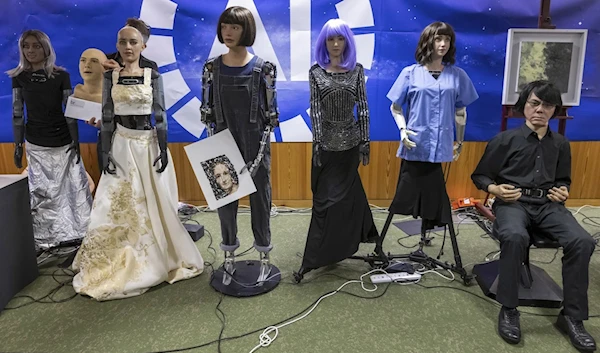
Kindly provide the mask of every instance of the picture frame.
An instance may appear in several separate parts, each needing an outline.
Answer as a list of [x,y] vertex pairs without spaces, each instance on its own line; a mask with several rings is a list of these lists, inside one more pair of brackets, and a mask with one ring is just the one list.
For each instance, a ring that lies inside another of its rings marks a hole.
[[530,28],[526,29],[512,28],[508,30],[503,86],[502,105],[513,105],[517,102],[520,90],[526,83],[537,80],[545,79],[553,83],[560,90],[564,107],[578,106],[580,102],[585,55],[587,40],[587,29],[544,29]]

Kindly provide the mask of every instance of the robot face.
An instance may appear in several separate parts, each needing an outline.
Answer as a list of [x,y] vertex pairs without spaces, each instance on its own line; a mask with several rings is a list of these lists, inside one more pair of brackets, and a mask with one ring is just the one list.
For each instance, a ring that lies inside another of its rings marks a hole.
[[123,60],[129,62],[133,62],[138,61],[142,51],[146,48],[141,33],[135,28],[128,26],[121,28],[118,34],[117,47],[118,52]]
[[89,80],[101,80],[104,69],[101,63],[107,60],[107,59],[103,52],[97,49],[90,48],[84,51],[80,57],[79,68],[80,74],[84,81]]

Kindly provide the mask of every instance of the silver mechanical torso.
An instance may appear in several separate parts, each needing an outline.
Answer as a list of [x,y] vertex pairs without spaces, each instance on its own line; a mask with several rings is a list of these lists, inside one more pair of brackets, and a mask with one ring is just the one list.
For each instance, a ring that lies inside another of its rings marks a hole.
[[[311,90],[315,95],[313,104],[311,104],[311,117],[313,121],[313,133],[324,150],[337,151],[347,150],[356,146],[362,140],[365,130],[368,138],[368,110],[365,91],[360,86],[365,84],[362,66],[358,65],[352,70],[344,73],[331,73],[316,65],[311,68]],[[358,121],[355,117],[355,109],[358,105]]]

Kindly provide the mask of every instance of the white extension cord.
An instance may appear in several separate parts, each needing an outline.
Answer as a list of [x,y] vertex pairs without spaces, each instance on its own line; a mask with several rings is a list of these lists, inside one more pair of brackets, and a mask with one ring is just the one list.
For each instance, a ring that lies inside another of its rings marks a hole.
[[[278,337],[279,329],[292,324],[307,317],[319,304],[324,299],[338,293],[340,291],[349,284],[354,283],[360,283],[363,290],[367,292],[375,292],[378,288],[376,284],[372,283],[373,288],[366,288],[363,278],[373,273],[378,272],[383,273],[384,275],[392,275],[381,269],[375,269],[360,276],[360,280],[350,280],[341,285],[338,289],[320,297],[318,301],[304,314],[297,318],[277,326],[269,326],[259,335],[259,344],[252,349],[249,353],[253,353],[262,347],[267,347]],[[268,336],[274,332],[274,337]]]
[[398,282],[418,282],[421,278],[421,274],[417,273],[412,274],[405,272],[397,272],[399,273],[379,274],[371,275],[370,278],[372,283],[377,284],[383,283]]

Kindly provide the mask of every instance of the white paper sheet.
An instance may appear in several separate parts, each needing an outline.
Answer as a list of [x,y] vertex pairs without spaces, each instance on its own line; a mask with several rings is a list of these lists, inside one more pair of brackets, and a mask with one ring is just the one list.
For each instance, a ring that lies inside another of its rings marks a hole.
[[210,209],[216,209],[255,192],[256,188],[248,171],[240,173],[245,164],[244,160],[230,131],[227,129],[212,136],[186,146],[184,148]]
[[98,120],[102,119],[102,107],[101,103],[94,102],[81,99],[70,96],[69,95],[68,99],[65,112],[65,116],[76,119],[87,121],[93,117]]

